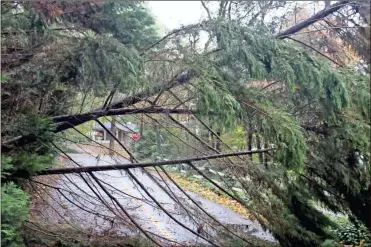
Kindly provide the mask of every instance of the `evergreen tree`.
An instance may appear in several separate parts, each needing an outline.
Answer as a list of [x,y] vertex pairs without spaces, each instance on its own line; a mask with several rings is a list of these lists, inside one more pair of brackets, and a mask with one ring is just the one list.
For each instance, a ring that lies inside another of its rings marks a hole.
[[7,151],[3,148],[2,165],[2,242],[8,246],[23,246],[20,231],[21,225],[28,218],[29,196],[21,190],[23,179],[52,166],[55,153],[50,146],[49,141],[59,141],[52,132],[56,129],[50,117],[79,111],[87,102],[86,98],[105,97],[109,91],[119,90],[127,92],[145,84],[141,77],[143,70],[143,63],[139,53],[157,38],[153,19],[138,2],[109,3],[79,2],[73,3],[62,1],[7,1],[2,3],[1,14],[2,25],[1,30],[2,41],[1,52],[2,57],[1,100],[2,143],[27,133],[38,141],[22,146],[13,146]]

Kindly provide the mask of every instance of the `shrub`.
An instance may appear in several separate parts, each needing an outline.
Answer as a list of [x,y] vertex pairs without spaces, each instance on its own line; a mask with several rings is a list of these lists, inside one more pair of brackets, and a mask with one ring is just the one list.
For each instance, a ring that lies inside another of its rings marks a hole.
[[22,225],[29,217],[29,196],[15,184],[12,182],[10,182],[2,185],[1,200],[2,205],[1,208],[1,234],[2,246],[17,247],[24,246],[23,241],[21,234],[21,229]]
[[365,226],[359,223],[354,224],[348,221],[344,222],[339,222],[339,227],[336,229],[332,230],[332,233],[338,238],[341,243],[345,244],[358,246],[360,245],[363,247],[370,247],[371,245],[371,234],[370,234]]
[[328,239],[322,243],[320,247],[341,247],[341,245],[336,242],[337,241],[330,239]]

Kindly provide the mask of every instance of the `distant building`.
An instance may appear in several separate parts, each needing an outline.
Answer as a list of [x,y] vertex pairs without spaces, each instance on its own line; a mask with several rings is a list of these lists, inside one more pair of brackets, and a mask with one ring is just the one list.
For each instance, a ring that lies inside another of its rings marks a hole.
[[[125,144],[130,144],[132,140],[131,135],[134,130],[137,126],[134,124],[130,123],[120,124],[116,122],[115,124],[116,130],[115,136],[122,142]],[[98,124],[95,124],[93,128],[92,137],[92,139],[98,142],[103,143],[108,143],[111,139],[109,134],[103,127]],[[103,125],[109,130],[111,130],[111,122],[104,122]]]

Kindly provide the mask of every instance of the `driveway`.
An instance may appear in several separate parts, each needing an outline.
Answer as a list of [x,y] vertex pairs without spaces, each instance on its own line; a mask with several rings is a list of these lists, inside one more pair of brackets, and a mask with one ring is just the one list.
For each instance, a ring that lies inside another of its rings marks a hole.
[[[96,183],[86,183],[84,179],[89,182],[87,176],[82,177],[78,175],[65,175],[54,185],[66,190],[61,190],[63,195],[53,190],[51,197],[55,198],[50,203],[50,207],[56,210],[46,210],[45,214],[54,219],[55,223],[67,223],[96,234],[104,234],[109,230],[121,235],[134,235],[140,233],[129,220],[107,195]],[[144,229],[152,233],[182,244],[187,245],[198,243],[207,243],[177,223],[162,211],[128,175],[125,171],[112,171],[98,172],[94,173],[101,182],[137,222]],[[181,200],[182,204],[187,205],[188,212],[176,203],[141,169],[130,169],[136,177],[165,209],[177,220],[196,232],[201,223],[198,219],[204,219],[204,234],[208,234],[209,238],[215,234],[215,223],[195,206],[184,194],[173,185],[168,184],[171,191]],[[270,233],[263,231],[259,225],[221,205],[205,199],[194,193],[188,192],[190,196],[219,221],[224,224],[239,226],[238,229],[243,229],[250,234],[265,240],[274,241]],[[95,157],[89,154],[70,154],[71,158],[82,166],[104,166],[119,163],[130,163],[123,158],[106,156]],[[152,175],[159,179],[158,175],[151,171]],[[106,205],[96,199],[102,198]],[[161,185],[166,186],[164,182],[158,180]]]

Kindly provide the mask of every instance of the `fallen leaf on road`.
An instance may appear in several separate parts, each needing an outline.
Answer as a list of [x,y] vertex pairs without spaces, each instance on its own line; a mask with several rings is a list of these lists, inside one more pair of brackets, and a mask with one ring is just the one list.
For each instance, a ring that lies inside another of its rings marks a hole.
[[200,183],[194,181],[190,181],[177,175],[178,174],[171,173],[171,175],[175,182],[177,183],[184,189],[198,194],[204,198],[214,202],[222,205],[230,209],[235,212],[244,216],[248,218],[252,215],[250,215],[247,209],[238,202],[229,198],[228,196],[224,195],[218,195],[214,192],[206,187],[200,186]]

